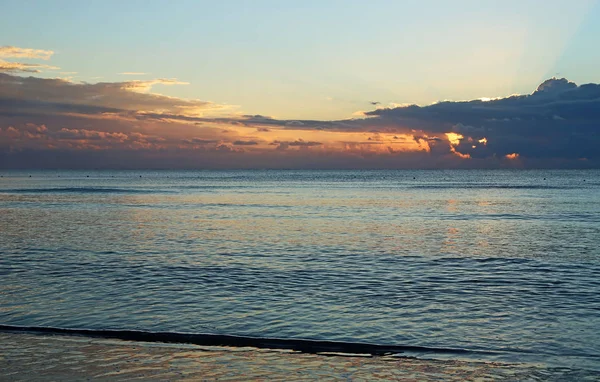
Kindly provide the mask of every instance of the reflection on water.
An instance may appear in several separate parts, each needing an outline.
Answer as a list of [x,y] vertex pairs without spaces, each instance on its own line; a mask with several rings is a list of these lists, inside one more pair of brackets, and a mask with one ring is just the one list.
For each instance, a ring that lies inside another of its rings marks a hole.
[[286,171],[232,171],[228,172],[145,172],[142,178],[135,172],[71,172],[7,173],[0,180],[0,324],[92,328],[126,328],[326,339],[501,351],[507,360],[529,359],[597,366],[600,355],[600,280],[600,171]]

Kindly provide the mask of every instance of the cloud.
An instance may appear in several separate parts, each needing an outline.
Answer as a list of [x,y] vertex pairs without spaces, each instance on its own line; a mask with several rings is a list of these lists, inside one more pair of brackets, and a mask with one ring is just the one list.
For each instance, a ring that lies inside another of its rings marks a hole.
[[455,150],[474,157],[503,156],[518,152],[520,158],[561,158],[565,159],[588,158],[600,159],[600,85],[590,84],[579,86],[565,79],[553,79],[544,82],[530,95],[515,96],[487,101],[444,102],[424,107],[414,106],[375,110],[366,114],[392,125],[407,126],[433,134],[448,132],[466,137]]
[[270,143],[269,145],[277,146],[276,150],[285,150],[291,147],[305,148],[317,146],[320,146],[324,143],[312,141],[304,141],[303,139],[299,139],[294,141],[282,141],[276,140]]
[[44,64],[6,61],[1,58],[16,58],[35,59],[48,60],[54,53],[53,51],[47,50],[34,49],[11,46],[0,46],[0,73],[39,73],[43,70],[58,70],[58,67]]
[[[538,167],[600,167],[600,85],[592,84],[578,86],[564,79],[550,79],[539,86],[532,94],[458,102],[446,101],[426,106],[402,105],[366,111],[363,117],[344,120],[285,120],[258,114],[231,114],[231,106],[198,100],[164,96],[153,92],[154,86],[187,84],[174,78],[92,83],[76,83],[68,80],[29,77],[0,72],[0,167],[86,166],[95,167],[321,168],[405,168],[533,166]],[[22,69],[37,70],[23,65]]]
[[159,78],[161,79],[147,80],[136,80],[124,82],[120,83],[123,89],[139,92],[149,92],[154,85],[189,85],[188,82],[179,81],[176,79],[169,79]]
[[11,58],[25,58],[36,59],[49,60],[54,53],[54,52],[50,50],[46,50],[26,48],[22,48],[11,46],[0,46],[0,57]]
[[286,143],[290,146],[308,147],[322,145],[322,143],[320,142],[308,141],[304,141],[302,139],[295,141]]
[[[444,101],[427,106],[407,105],[390,108],[381,108],[363,113],[367,118],[332,121],[300,120],[279,120],[258,116],[245,116],[236,122],[244,125],[270,129],[312,131],[347,132],[375,132],[397,134],[411,134],[418,141],[429,146],[432,155],[445,155],[452,153],[464,159],[498,158],[514,153],[519,153],[519,159],[538,161],[573,161],[585,158],[597,164],[600,160],[600,84],[577,85],[565,79],[553,78],[543,82],[532,94],[489,99],[484,101],[480,99],[469,101]],[[227,119],[213,119],[214,123],[227,123]]]
[[63,128],[59,130],[46,128],[46,125],[37,125],[33,123],[28,123],[23,125],[8,126],[0,129],[0,142],[7,142],[0,145],[0,151],[7,148],[11,151],[36,150],[86,150],[105,150],[126,149],[133,150],[154,148],[152,149],[161,149],[160,143],[165,142],[164,138],[151,136],[137,132],[131,132],[127,134],[122,132],[111,132],[79,128]]
[[233,147],[233,145],[229,143],[219,143],[214,149],[215,152],[226,153],[243,153],[246,151],[242,148],[239,148]]
[[122,142],[128,139],[127,135],[119,132],[115,133],[96,131],[92,130],[78,129],[71,129],[63,128],[55,135],[59,138],[64,139],[87,140],[106,140],[110,141],[114,140]]
[[183,142],[186,143],[198,145],[202,145],[218,143],[220,142],[219,140],[209,139],[195,138],[191,138],[193,139],[184,139]]
[[0,59],[0,72],[11,73],[41,73],[42,69],[53,70],[58,70],[61,69],[55,66],[41,64],[35,64],[15,62],[8,62]]
[[15,113],[38,115],[42,112],[46,114],[79,113],[87,114],[120,113],[127,115],[135,115],[141,118],[166,118],[171,115],[183,118],[202,115],[207,111],[223,110],[228,107],[209,102],[197,100],[188,100],[151,93],[152,86],[159,84],[164,85],[177,85],[186,83],[172,79],[157,79],[145,81],[103,82],[93,84],[85,83],[75,83],[61,79],[50,79],[31,77],[21,77],[0,73],[0,115]]

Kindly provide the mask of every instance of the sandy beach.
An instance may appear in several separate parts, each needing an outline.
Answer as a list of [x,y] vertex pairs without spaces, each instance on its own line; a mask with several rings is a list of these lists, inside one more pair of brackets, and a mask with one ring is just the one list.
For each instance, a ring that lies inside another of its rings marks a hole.
[[62,380],[208,380],[232,381],[251,380],[337,380],[370,381],[374,380],[433,381],[561,380],[598,380],[592,373],[567,369],[550,369],[534,365],[444,360],[425,360],[409,358],[319,355],[273,350],[262,350],[250,348],[227,348],[177,344],[149,343],[70,336],[44,335],[24,333],[0,333],[0,381]]

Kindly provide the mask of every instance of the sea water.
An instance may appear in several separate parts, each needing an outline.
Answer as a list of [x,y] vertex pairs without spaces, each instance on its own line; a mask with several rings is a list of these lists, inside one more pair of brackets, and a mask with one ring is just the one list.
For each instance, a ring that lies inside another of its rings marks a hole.
[[0,181],[0,325],[90,329],[132,329],[150,331],[223,334],[267,338],[328,340],[357,343],[416,346],[431,350],[427,357],[452,357],[452,349],[467,350],[472,357],[510,362],[527,362],[600,370],[600,170],[291,171],[2,171]]

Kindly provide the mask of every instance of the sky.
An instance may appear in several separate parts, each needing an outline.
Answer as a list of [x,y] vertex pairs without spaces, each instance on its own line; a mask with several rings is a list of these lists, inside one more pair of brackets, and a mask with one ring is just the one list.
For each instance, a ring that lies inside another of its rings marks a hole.
[[561,1],[522,0],[518,1],[325,1],[190,1],[0,1],[0,168],[391,168],[600,167],[600,48],[600,1]]

